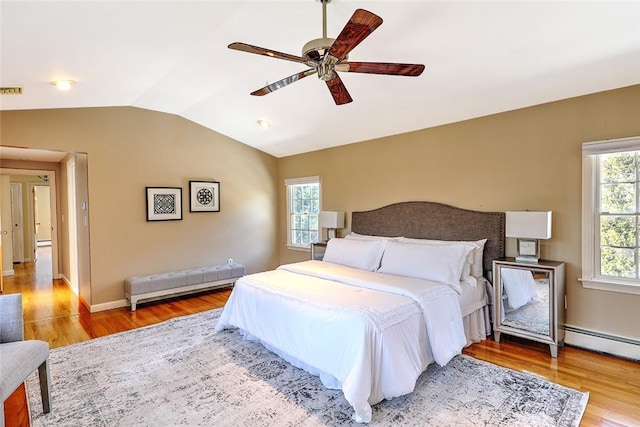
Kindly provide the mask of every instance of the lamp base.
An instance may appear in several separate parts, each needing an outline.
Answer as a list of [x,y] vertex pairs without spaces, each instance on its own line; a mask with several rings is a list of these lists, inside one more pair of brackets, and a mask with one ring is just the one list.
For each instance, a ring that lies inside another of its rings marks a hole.
[[516,259],[517,262],[534,263],[538,263],[540,256],[540,245],[538,239],[523,238],[519,238],[517,243],[518,249]]
[[336,238],[337,236],[337,229],[333,228],[328,228],[327,231],[327,241],[333,238]]

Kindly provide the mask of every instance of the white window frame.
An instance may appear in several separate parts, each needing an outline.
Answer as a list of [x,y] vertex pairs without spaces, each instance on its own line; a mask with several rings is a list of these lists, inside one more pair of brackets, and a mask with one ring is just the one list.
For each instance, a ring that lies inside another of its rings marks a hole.
[[[292,187],[296,185],[313,184],[319,184],[319,209],[322,210],[322,191],[321,176],[308,176],[310,177],[293,178],[285,179],[287,210],[286,208],[287,222],[287,241],[286,245],[288,249],[310,252],[310,245],[300,245],[292,243],[292,232],[291,234],[292,227],[291,223],[292,211],[291,200],[292,202]],[[318,233],[320,233],[320,229],[318,229]]]
[[599,212],[599,186],[598,155],[632,151],[640,151],[640,136],[591,142],[584,143],[582,147],[582,276],[580,280],[584,288],[603,290],[631,294],[640,294],[640,279],[630,279],[604,277],[599,274],[600,233]]

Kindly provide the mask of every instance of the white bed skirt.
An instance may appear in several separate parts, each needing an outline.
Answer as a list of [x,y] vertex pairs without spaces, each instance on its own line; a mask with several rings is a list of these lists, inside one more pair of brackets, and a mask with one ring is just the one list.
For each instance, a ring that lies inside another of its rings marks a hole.
[[465,335],[467,339],[466,347],[470,346],[471,344],[485,340],[487,336],[491,334],[491,327],[489,311],[489,306],[487,305],[463,317],[463,323]]

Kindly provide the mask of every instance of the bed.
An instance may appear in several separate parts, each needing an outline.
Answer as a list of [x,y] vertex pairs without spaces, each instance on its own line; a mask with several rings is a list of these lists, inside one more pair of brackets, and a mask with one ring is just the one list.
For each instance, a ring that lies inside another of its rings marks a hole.
[[431,362],[444,366],[468,344],[485,339],[490,332],[485,274],[491,271],[492,260],[504,256],[504,213],[473,211],[433,202],[403,202],[364,212],[352,212],[351,234],[343,239],[330,239],[324,261],[307,261],[281,266],[274,270],[246,276],[237,281],[216,327],[218,331],[228,328],[238,328],[246,339],[256,340],[291,364],[319,377],[326,387],[340,389],[354,410],[354,419],[359,422],[371,422],[372,405],[413,391],[417,379]]

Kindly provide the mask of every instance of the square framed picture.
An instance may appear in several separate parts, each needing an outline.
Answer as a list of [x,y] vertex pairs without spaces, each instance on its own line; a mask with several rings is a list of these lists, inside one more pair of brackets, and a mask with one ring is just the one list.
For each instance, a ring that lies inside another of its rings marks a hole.
[[155,221],[182,220],[182,188],[174,187],[146,187],[147,221]]
[[220,183],[216,181],[189,181],[190,195],[190,212],[220,212]]

